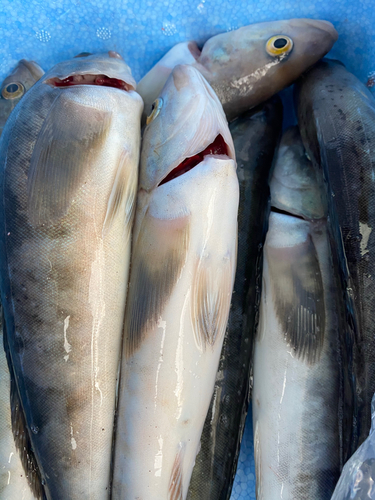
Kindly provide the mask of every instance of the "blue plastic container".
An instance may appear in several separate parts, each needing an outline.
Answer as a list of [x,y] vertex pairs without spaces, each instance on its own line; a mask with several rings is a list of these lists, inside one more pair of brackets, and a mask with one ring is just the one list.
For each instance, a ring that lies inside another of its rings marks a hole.
[[[46,70],[58,62],[85,51],[94,52],[113,50],[120,52],[130,66],[137,81],[176,43],[194,39],[198,44],[218,33],[232,30],[248,24],[259,22],[300,17],[330,20],[339,32],[339,40],[329,55],[340,60],[364,82],[375,68],[375,11],[374,0],[316,0],[312,2],[296,0],[239,0],[88,0],[0,0],[0,80],[2,80],[21,58],[35,60]],[[244,500],[255,498],[255,480],[251,410],[246,426],[231,500]]]

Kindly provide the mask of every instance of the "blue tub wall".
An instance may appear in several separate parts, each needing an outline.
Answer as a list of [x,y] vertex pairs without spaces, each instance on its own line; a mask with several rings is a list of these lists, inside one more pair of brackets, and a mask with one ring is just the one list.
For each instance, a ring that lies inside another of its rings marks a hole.
[[[130,66],[137,81],[176,43],[188,40],[194,40],[201,44],[211,36],[252,23],[297,17],[308,17],[332,21],[339,33],[339,40],[329,55],[340,60],[364,82],[375,68],[375,11],[373,0],[318,0],[314,2],[289,0],[285,1],[258,0],[236,1],[221,0],[129,1],[92,1],[0,0],[0,82],[21,58],[36,60],[46,71],[58,62],[84,51],[95,52],[114,50],[120,52]],[[244,436],[231,500],[242,500],[255,498],[254,465],[251,415],[249,415]],[[290,91],[286,91],[284,102],[291,105]]]

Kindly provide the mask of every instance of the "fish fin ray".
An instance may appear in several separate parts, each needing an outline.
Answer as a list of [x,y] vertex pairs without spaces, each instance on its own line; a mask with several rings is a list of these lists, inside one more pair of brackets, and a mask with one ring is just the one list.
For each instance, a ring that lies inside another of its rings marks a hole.
[[232,274],[233,268],[231,258],[225,257],[222,265],[216,266],[212,265],[210,261],[210,257],[200,259],[198,266],[194,282],[193,293],[192,320],[194,327],[194,335],[198,348],[203,351],[209,346],[213,347],[218,339],[223,338],[227,323],[232,292]]
[[177,453],[174,462],[169,483],[168,492],[168,500],[183,500],[183,470],[182,472],[185,446],[180,443],[179,446],[180,448]]
[[106,216],[103,225],[103,236],[105,236],[110,229],[118,213],[122,213],[123,208],[125,212],[125,220],[124,231],[127,237],[129,236],[135,212],[137,187],[137,180],[134,170],[128,168],[129,160],[130,162],[129,153],[125,150],[123,150],[120,156],[112,189],[108,200]]
[[125,356],[130,357],[137,350],[143,339],[146,331],[155,327],[185,263],[189,241],[190,217],[185,216],[172,220],[163,220],[155,218],[147,212],[143,220],[141,230],[133,249],[133,257],[125,319],[125,336],[124,340]]
[[2,315],[3,337],[4,348],[6,355],[10,378],[10,402],[12,430],[15,444],[17,450],[20,458],[27,482],[36,500],[46,500],[46,498],[39,469],[36,458],[33,451],[28,428],[20,399],[8,343],[6,326],[3,313]]
[[[30,221],[34,225],[46,224],[51,225],[64,216],[69,209],[79,188],[83,182],[87,167],[106,138],[109,131],[112,113],[108,110],[95,108],[72,98],[72,94],[64,91],[54,101],[36,141],[30,164],[27,183],[28,199],[28,213]],[[75,115],[79,115],[80,119],[75,119]]]
[[323,283],[320,267],[315,247],[309,235],[307,241],[295,247],[286,249],[266,248],[268,256],[267,261],[274,292],[276,313],[287,343],[291,346],[296,357],[311,365],[319,360],[322,350],[325,332],[325,309]]

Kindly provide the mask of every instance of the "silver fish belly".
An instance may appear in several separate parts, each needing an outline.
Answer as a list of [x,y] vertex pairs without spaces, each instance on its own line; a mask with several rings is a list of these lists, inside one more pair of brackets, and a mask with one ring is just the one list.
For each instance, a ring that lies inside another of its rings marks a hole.
[[271,213],[264,251],[262,296],[260,310],[260,321],[255,344],[253,401],[255,465],[257,498],[267,500],[330,499],[343,465],[345,434],[351,433],[352,423],[345,420],[344,413],[354,411],[352,406],[347,407],[347,400],[353,400],[347,363],[345,308],[340,291],[339,270],[332,251],[326,216],[326,206],[323,183],[320,172],[313,169],[310,161],[306,158],[300,137],[294,128],[284,132],[271,185]]
[[[130,234],[136,195],[142,101],[132,88],[134,82],[126,63],[111,53],[76,59],[54,67],[29,92],[12,114],[3,133],[0,154],[0,181],[2,200],[0,215],[1,291],[10,364],[16,378],[14,394],[26,420],[26,427],[40,472],[41,480],[48,500],[105,499],[109,497],[110,468],[116,387],[130,252]],[[123,82],[124,90],[109,87],[112,78]]]
[[[155,107],[159,112],[154,115],[145,131],[141,156],[141,168],[128,300],[126,308],[123,357],[122,361],[115,449],[113,498],[118,500],[131,498],[181,500],[186,496],[204,422],[212,395],[230,305],[236,261],[238,187],[232,142],[222,108],[216,96],[197,70],[188,66],[177,66],[167,82]],[[196,158],[195,164],[189,164],[189,157]]]

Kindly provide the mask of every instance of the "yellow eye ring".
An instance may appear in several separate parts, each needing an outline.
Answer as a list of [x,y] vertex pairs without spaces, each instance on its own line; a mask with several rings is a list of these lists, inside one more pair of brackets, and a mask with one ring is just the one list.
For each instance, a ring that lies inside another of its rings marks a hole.
[[163,105],[163,99],[159,97],[159,98],[156,99],[152,105],[150,114],[149,115],[146,120],[146,125],[149,125],[158,115]]
[[277,35],[272,37],[267,41],[266,46],[266,52],[272,56],[281,56],[286,55],[291,52],[293,47],[293,43],[292,39],[285,35]]
[[15,99],[20,97],[24,94],[25,90],[24,86],[20,83],[16,82],[13,82],[8,84],[3,88],[1,93],[3,98],[8,99]]

